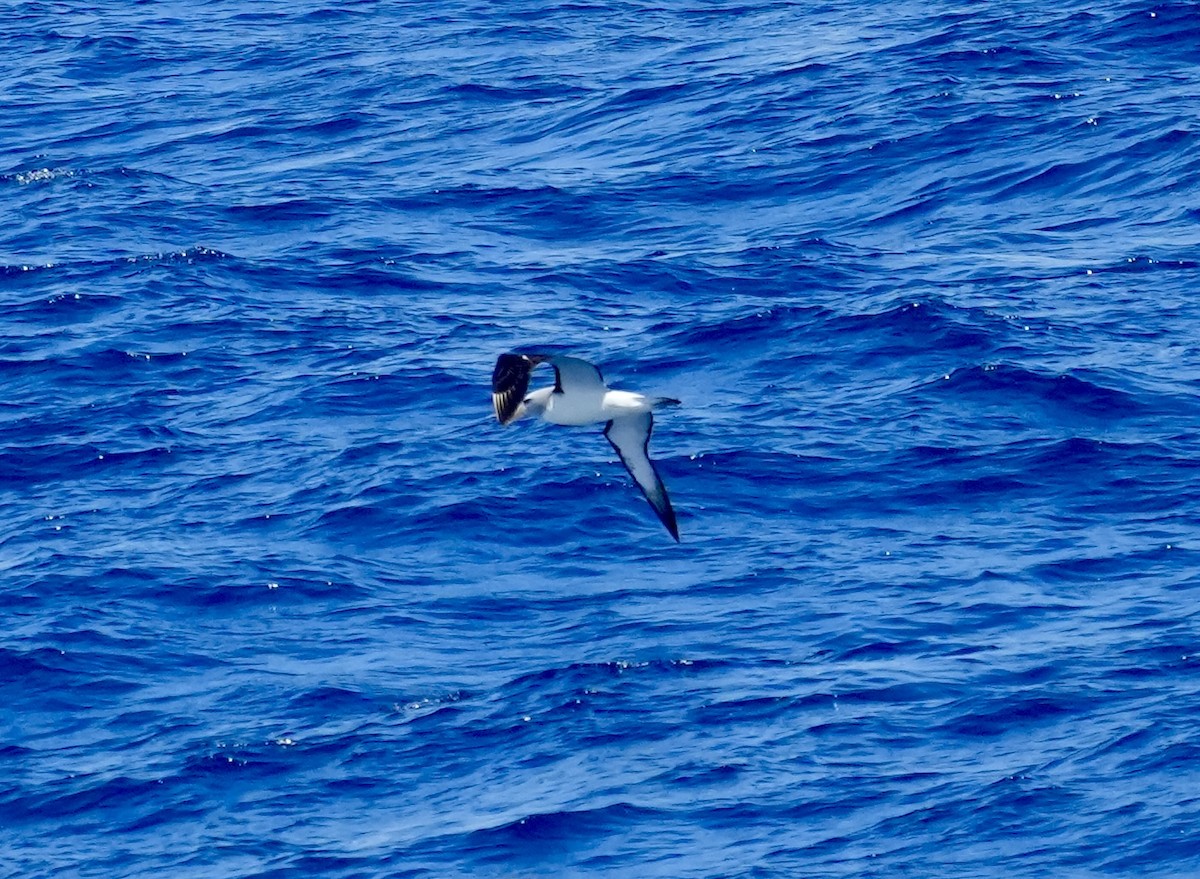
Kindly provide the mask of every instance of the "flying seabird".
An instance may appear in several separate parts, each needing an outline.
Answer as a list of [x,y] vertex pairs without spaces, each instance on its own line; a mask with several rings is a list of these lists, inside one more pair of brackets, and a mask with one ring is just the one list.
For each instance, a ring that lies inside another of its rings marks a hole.
[[[648,397],[637,393],[608,389],[599,369],[584,360],[564,355],[504,353],[497,359],[492,381],[495,414],[501,425],[507,425],[528,414],[554,424],[574,426],[606,422],[604,434],[666,528],[676,541],[680,540],[675,516],[665,487],[649,457],[648,448],[653,426],[653,410],[666,405],[678,405],[680,401],[661,397]],[[528,392],[531,372],[544,361],[555,367],[555,386]]]

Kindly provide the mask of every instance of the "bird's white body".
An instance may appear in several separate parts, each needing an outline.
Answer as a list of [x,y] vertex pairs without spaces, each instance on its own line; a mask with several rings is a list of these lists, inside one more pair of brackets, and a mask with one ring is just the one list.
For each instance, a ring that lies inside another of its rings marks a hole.
[[601,390],[598,394],[572,392],[571,394],[555,393],[555,388],[547,387],[532,392],[525,398],[523,415],[533,416],[557,425],[576,426],[606,422],[626,416],[650,412],[653,408],[650,399],[641,394],[618,390]]
[[[668,531],[677,542],[679,537],[675,516],[666,489],[649,456],[648,448],[653,425],[653,411],[661,406],[678,404],[677,400],[645,396],[638,393],[609,389],[598,369],[586,361],[564,355],[507,353],[499,356],[493,375],[493,402],[497,419],[506,425],[529,415],[557,425],[572,426],[606,423],[604,434]],[[539,364],[547,361],[555,368],[555,386],[527,392],[531,372]]]

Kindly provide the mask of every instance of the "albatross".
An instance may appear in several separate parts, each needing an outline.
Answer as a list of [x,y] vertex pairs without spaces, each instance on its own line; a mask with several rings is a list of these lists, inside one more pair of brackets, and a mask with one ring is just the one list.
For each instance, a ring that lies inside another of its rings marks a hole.
[[[638,393],[609,389],[597,367],[579,358],[562,355],[535,353],[505,353],[498,357],[492,379],[492,396],[496,417],[503,426],[529,415],[557,425],[577,426],[606,422],[604,434],[665,527],[676,541],[680,539],[675,515],[664,484],[648,454],[648,447],[653,427],[653,411],[663,406],[678,405],[680,401],[663,397],[649,397]],[[549,363],[555,370],[555,386],[528,392],[531,374],[540,363]]]

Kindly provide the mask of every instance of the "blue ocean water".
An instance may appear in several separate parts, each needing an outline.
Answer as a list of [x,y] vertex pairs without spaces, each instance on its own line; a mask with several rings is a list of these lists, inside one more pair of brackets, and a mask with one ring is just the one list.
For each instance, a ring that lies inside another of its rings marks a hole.
[[[98,2],[15,2],[0,20],[0,309],[0,602],[0,877],[421,877],[480,876],[831,877],[1200,876],[1200,128],[1200,18],[1193,3],[1033,4],[561,2],[547,3]],[[680,516],[681,545],[664,532],[597,429],[494,423],[488,381],[498,353],[552,343],[599,362],[612,384],[683,400],[658,419],[652,448]]]

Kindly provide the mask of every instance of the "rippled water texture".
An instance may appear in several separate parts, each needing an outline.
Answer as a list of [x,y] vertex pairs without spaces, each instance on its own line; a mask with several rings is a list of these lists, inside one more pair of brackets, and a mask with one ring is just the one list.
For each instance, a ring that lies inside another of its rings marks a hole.
[[[0,380],[0,876],[9,877],[855,877],[1200,876],[1200,516],[1200,271],[1200,19],[1193,4],[610,3],[165,2],[14,3],[0,16]],[[682,544],[671,541],[596,428],[495,423],[488,380],[500,352],[545,344],[595,360],[614,385],[683,400],[658,418],[652,448],[679,516]]]

